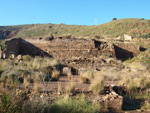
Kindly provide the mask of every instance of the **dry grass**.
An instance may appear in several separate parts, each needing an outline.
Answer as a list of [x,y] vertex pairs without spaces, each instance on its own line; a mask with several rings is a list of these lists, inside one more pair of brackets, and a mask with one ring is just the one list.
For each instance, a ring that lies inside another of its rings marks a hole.
[[92,76],[92,72],[88,71],[85,72],[80,74],[80,82],[83,83],[89,84],[91,81]]
[[68,75],[67,73],[68,79],[69,80],[71,80],[73,75],[71,74],[73,73],[69,73]]
[[127,89],[128,92],[133,94],[137,92],[137,89],[144,90],[142,89],[146,90],[148,90],[146,89],[150,87],[150,76],[149,78],[150,73],[145,71],[144,73],[139,71],[134,71],[136,72],[131,71],[129,72],[122,72],[121,75],[122,73],[122,78],[119,82],[120,85],[125,85]]
[[83,83],[89,84],[91,80],[90,79],[89,77],[84,76],[80,76],[80,82]]
[[37,92],[38,94],[39,90],[40,87],[38,82],[34,82],[33,86],[34,84],[33,89],[36,94]]
[[24,77],[24,81],[23,84],[25,89],[29,87],[29,83],[27,77]]
[[52,74],[52,81],[58,81],[59,80],[60,72],[58,71],[53,71]]
[[100,72],[99,74],[97,73],[94,77],[94,79],[91,84],[90,87],[95,93],[99,94],[103,93],[104,87],[104,77]]
[[58,65],[58,62],[54,59],[46,57],[42,58],[34,58],[32,62],[32,67],[35,71],[36,70],[46,67],[50,66],[54,66]]
[[58,89],[57,93],[60,95],[62,93],[62,89],[61,84],[62,83],[58,82]]
[[73,80],[72,79],[68,85],[67,85],[66,89],[66,93],[70,94],[74,94],[75,92],[75,84]]

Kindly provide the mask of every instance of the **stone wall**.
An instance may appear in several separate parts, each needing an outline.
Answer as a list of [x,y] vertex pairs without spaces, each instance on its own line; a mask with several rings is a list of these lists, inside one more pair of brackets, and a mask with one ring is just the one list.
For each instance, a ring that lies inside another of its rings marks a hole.
[[8,58],[9,58],[10,55],[13,54],[16,56],[19,54],[19,48],[18,50],[20,43],[20,39],[12,39],[11,41],[7,41],[6,44],[5,57]]
[[112,57],[116,58],[113,44],[110,44],[105,42],[101,42],[94,40],[90,40],[71,38],[60,37],[52,40],[46,41],[43,39],[30,39],[28,38],[23,40],[27,40],[25,41],[32,43],[32,44],[46,52],[54,58],[61,62],[73,67],[78,68],[82,67],[83,68],[93,68],[95,69],[101,66],[102,62],[102,56]]
[[140,52],[140,46],[137,45],[132,43],[116,43],[114,47],[115,49],[116,58],[118,59],[125,60],[129,58],[131,58],[138,55]]
[[6,41],[5,45],[6,43],[6,48],[4,52],[6,56],[6,58],[10,58],[8,57],[12,55],[10,54],[14,54],[16,56],[20,54],[25,55],[40,56],[49,56],[50,58],[50,55],[44,51],[42,50],[38,47],[37,47],[31,43],[26,41],[27,40],[24,40],[20,38],[16,39],[14,39],[7,41]]
[[127,59],[136,55],[140,52],[139,46],[132,44],[127,44],[121,43],[115,44],[115,45],[110,43],[93,40],[89,40],[72,38],[62,37],[58,37],[60,38],[55,38],[51,40],[47,40],[40,38],[28,38],[20,39],[22,38],[17,39],[13,39],[9,41],[6,42],[7,48],[6,46],[6,51],[7,57],[12,53],[16,54],[14,55],[21,54],[25,55],[28,54],[34,56],[38,55],[39,56],[47,56],[52,57],[65,64],[75,68],[77,69],[82,68],[88,68],[93,70],[98,69],[104,65],[106,64],[105,58],[111,58],[109,57],[120,59],[122,60]]

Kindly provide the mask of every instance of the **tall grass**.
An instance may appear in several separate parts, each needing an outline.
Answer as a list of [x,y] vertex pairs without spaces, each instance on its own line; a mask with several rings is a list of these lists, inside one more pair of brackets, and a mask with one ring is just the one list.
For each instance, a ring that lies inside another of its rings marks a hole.
[[97,113],[102,111],[102,109],[100,105],[101,104],[94,104],[85,99],[85,96],[80,96],[82,97],[67,98],[61,98],[56,101],[56,103],[51,105],[51,111],[55,113],[61,113],[59,112],[64,113]]
[[90,87],[94,92],[98,94],[102,94],[104,90],[104,81],[105,81],[104,77],[101,73],[97,73],[94,77],[94,78],[90,86]]

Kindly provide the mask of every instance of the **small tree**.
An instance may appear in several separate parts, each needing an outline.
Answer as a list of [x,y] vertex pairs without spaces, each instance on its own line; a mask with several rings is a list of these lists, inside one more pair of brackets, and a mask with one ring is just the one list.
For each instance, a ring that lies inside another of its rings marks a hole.
[[117,18],[116,18],[111,19],[114,21],[115,20],[117,20]]

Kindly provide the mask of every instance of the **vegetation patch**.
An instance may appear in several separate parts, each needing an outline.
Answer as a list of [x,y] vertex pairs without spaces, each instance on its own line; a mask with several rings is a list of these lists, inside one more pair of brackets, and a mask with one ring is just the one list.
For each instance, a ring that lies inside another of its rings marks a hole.
[[101,106],[98,104],[94,104],[85,99],[85,96],[81,96],[81,97],[70,98],[66,97],[58,99],[55,104],[52,104],[51,109],[54,113],[61,113],[59,112],[64,113],[93,113],[102,112],[102,106]]

